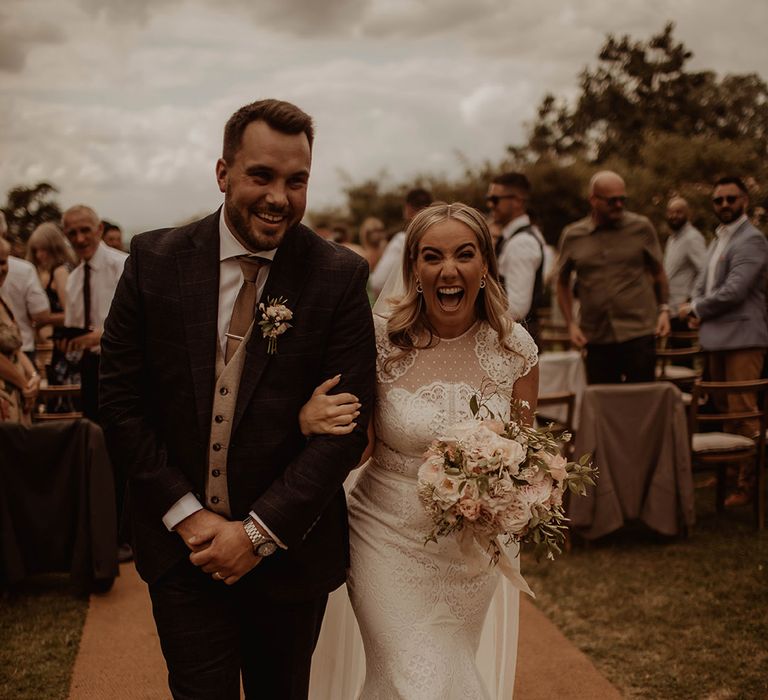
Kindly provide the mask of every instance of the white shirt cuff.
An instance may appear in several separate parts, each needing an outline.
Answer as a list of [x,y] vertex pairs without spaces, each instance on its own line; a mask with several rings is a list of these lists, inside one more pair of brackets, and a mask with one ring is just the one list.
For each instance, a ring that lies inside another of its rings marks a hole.
[[269,529],[257,514],[250,510],[250,515],[253,520],[264,530],[271,539],[273,539],[278,546],[283,549],[287,549],[286,545]]
[[172,531],[183,519],[204,508],[192,492],[188,492],[177,501],[165,514],[162,519],[163,523],[169,531]]

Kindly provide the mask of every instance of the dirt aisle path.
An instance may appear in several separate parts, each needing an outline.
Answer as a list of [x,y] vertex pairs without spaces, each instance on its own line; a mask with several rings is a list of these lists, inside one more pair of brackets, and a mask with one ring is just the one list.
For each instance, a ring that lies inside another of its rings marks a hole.
[[[166,682],[166,669],[155,630],[146,586],[139,578],[132,564],[124,564],[111,592],[105,595],[92,596],[72,679],[69,700],[163,700],[170,697]],[[586,656],[572,645],[552,623],[522,595],[518,659],[514,700],[620,700],[621,695],[596,669]]]

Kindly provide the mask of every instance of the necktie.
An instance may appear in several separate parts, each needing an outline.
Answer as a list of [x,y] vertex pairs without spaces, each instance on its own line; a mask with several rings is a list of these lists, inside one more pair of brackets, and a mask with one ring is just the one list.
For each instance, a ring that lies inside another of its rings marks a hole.
[[267,259],[245,256],[241,256],[237,258],[243,274],[243,282],[236,298],[227,334],[227,339],[225,355],[225,362],[228,363],[237,350],[254,318],[255,307],[257,300],[257,290],[256,281],[260,268],[268,263]]
[[84,324],[85,328],[91,328],[91,298],[90,275],[91,269],[89,264],[87,261],[84,265],[83,294]]

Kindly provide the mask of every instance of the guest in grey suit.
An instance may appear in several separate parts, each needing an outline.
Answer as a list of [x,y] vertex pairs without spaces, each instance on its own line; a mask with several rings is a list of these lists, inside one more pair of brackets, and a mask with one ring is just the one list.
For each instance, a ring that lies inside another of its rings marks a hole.
[[[723,177],[716,183],[712,199],[715,212],[721,223],[708,250],[707,262],[698,279],[691,304],[681,305],[679,313],[681,318],[688,317],[690,327],[700,328],[700,342],[707,355],[707,366],[710,378],[715,381],[754,380],[760,378],[768,340],[768,316],[765,292],[768,273],[768,243],[763,233],[753,226],[747,218],[748,192],[742,180],[736,177]],[[754,464],[741,465],[737,490],[726,499],[726,506],[744,505],[752,500],[755,481]],[[748,411],[756,409],[756,396],[747,394],[728,395],[728,411]],[[727,430],[752,437],[758,432],[759,425],[756,419],[735,421]]]

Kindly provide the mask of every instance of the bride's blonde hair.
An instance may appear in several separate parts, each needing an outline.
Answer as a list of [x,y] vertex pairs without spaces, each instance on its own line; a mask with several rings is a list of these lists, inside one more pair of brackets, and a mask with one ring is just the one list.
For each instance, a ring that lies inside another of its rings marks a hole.
[[491,236],[483,215],[475,209],[465,204],[437,202],[419,212],[408,225],[402,264],[404,291],[403,297],[391,300],[391,311],[387,324],[387,332],[391,343],[402,351],[393,355],[387,362],[395,361],[412,350],[430,347],[439,342],[439,337],[429,322],[422,294],[418,292],[415,269],[420,243],[427,230],[435,225],[452,219],[466,225],[476,236],[480,253],[487,270],[484,287],[480,289],[476,302],[476,311],[478,319],[485,320],[497,332],[502,348],[513,350],[505,340],[513,323],[508,314],[508,299],[499,281],[498,268]]

